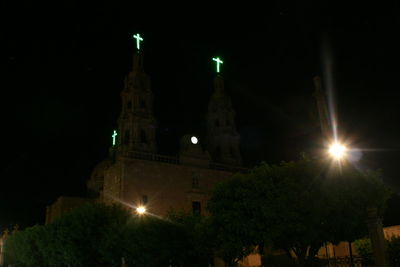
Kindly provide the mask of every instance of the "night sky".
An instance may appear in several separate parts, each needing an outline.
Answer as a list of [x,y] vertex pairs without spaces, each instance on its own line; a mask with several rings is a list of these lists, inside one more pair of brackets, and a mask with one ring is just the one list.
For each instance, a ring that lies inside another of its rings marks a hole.
[[106,156],[121,105],[120,98],[124,77],[130,70],[135,44],[131,35],[138,32],[144,37],[145,68],[152,80],[152,86],[155,97],[155,115],[158,121],[158,147],[161,154],[177,155],[179,138],[186,133],[205,135],[205,116],[214,76],[212,57],[219,56],[223,59],[222,74],[236,113],[236,120],[241,139],[241,148],[246,168],[263,160],[272,163],[295,159],[303,151],[308,151],[317,144],[318,125],[315,120],[312,79],[314,75],[331,76],[341,136],[351,141],[351,146],[371,150],[363,152],[357,166],[363,169],[383,168],[385,182],[395,190],[400,191],[400,180],[398,169],[400,142],[399,41],[399,5],[345,7],[307,3],[292,5],[281,3],[259,7],[241,6],[220,8],[194,4],[181,13],[172,6],[142,7],[135,2],[124,4],[113,1],[84,2],[64,1],[54,6],[31,2],[5,1],[0,8],[4,21],[1,36],[1,111],[0,212],[0,229],[16,223],[25,226],[44,222],[45,206],[51,204],[59,195],[82,196],[86,193],[85,185],[93,167]]

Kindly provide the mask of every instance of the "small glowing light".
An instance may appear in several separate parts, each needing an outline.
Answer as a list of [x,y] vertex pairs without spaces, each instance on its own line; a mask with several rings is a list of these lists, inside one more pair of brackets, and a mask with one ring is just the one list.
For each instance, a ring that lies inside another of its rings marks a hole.
[[116,144],[116,136],[118,135],[115,129],[112,136],[113,139],[113,143],[112,143],[114,147]]
[[192,135],[191,140],[192,144],[197,144],[198,142],[198,141],[197,137],[193,136]]
[[217,67],[217,73],[221,72],[220,71],[220,64],[224,64],[223,63],[222,59],[221,61],[219,57],[215,58],[213,58],[213,61],[216,61]]
[[146,212],[146,208],[144,206],[140,206],[136,208],[136,212],[141,215],[145,213]]
[[133,35],[133,38],[137,39],[136,40],[137,49],[140,50],[140,42],[144,40],[143,39],[138,32],[136,35]]
[[338,160],[339,160],[346,156],[346,154],[347,148],[345,146],[338,143],[335,143],[331,145],[329,149],[329,152],[332,157]]

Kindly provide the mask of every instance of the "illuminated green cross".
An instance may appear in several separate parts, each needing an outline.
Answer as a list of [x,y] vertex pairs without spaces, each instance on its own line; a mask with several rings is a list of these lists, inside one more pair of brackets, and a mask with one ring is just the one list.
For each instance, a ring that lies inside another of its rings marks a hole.
[[140,50],[140,42],[144,40],[143,39],[140,35],[139,33],[135,35],[133,35],[133,38],[137,39],[136,40],[137,49]]
[[221,72],[220,71],[220,64],[224,64],[223,63],[222,59],[221,61],[219,57],[215,58],[213,58],[213,61],[216,61],[217,65],[217,73]]
[[113,140],[113,146],[115,146],[116,142],[116,136],[118,135],[115,129],[112,136]]

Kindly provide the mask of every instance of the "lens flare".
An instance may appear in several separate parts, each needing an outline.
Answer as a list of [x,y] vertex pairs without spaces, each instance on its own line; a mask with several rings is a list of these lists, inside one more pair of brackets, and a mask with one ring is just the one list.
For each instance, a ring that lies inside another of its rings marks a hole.
[[136,208],[136,212],[141,215],[145,213],[146,212],[146,208],[144,206],[140,206]]
[[339,143],[335,143],[331,145],[329,149],[329,153],[334,159],[339,160],[343,158],[347,155],[347,148],[343,145]]

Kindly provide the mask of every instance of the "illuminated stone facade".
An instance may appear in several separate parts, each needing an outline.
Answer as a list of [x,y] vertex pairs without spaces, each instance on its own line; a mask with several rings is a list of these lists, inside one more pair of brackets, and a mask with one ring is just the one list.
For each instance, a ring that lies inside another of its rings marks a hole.
[[181,138],[179,155],[174,157],[157,154],[156,133],[157,122],[153,114],[153,97],[150,78],[144,71],[143,54],[135,53],[133,59],[133,69],[128,75],[125,81],[125,86],[121,94],[122,102],[121,112],[118,121],[118,137],[116,146],[111,151],[110,159],[101,163],[96,168],[89,183],[94,191],[98,191],[103,200],[107,203],[119,202],[134,207],[144,204],[149,212],[164,217],[171,209],[191,211],[204,214],[209,194],[216,184],[230,177],[233,173],[244,170],[240,167],[242,162],[239,148],[239,135],[236,130],[234,119],[234,111],[230,100],[224,91],[223,78],[219,75],[214,78],[214,92],[210,99],[208,111],[205,115],[207,122],[207,140],[202,140],[197,136],[197,142],[192,142],[190,135],[186,135]]
[[[95,167],[87,184],[90,196],[95,200],[107,203],[119,203],[132,208],[133,213],[136,207],[142,205],[146,207],[148,213],[160,216],[166,216],[170,210],[181,210],[202,214],[206,214],[207,201],[212,190],[216,184],[231,177],[234,173],[247,171],[241,167],[242,161],[239,146],[240,137],[236,129],[234,118],[235,114],[229,97],[225,94],[223,78],[217,74],[214,80],[214,92],[211,97],[208,107],[208,111],[205,115],[207,124],[207,137],[203,141],[199,136],[194,143],[191,135],[186,135],[181,138],[180,143],[179,155],[175,157],[157,154],[156,133],[157,122],[153,113],[153,95],[149,76],[144,71],[143,54],[135,53],[133,59],[133,69],[126,78],[124,88],[121,93],[122,102],[120,115],[118,119],[118,127],[116,145],[110,149],[110,156]],[[84,203],[86,199],[78,199],[61,197],[52,205],[47,208],[46,223],[49,223],[69,210]]]
[[[173,161],[168,157],[164,157],[157,155],[147,155],[153,157],[154,160],[124,157],[118,158],[115,163],[105,173],[103,198],[107,202],[120,202],[134,206],[145,205],[149,212],[158,215],[165,216],[170,209],[192,211],[204,214],[207,200],[211,190],[216,184],[231,176],[233,172],[212,169],[199,166],[178,164],[179,160]],[[147,154],[137,154],[138,156]]]

